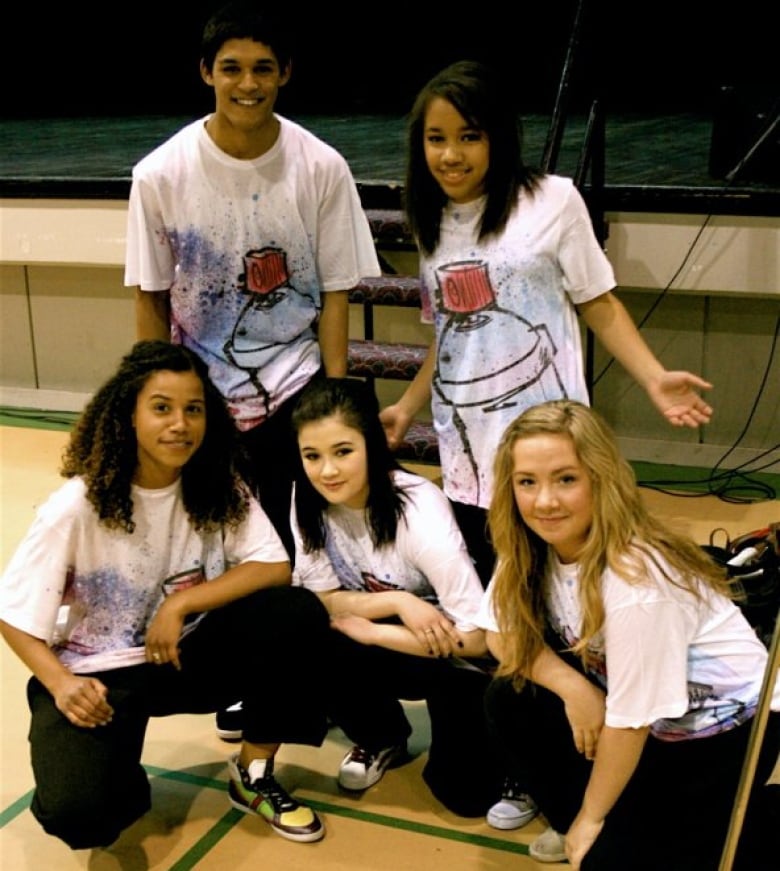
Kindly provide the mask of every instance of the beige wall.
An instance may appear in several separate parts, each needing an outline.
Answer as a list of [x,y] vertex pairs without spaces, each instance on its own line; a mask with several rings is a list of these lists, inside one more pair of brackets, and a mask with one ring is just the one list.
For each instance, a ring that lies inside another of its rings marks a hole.
[[[780,349],[774,348],[774,363],[768,371],[776,322],[780,312],[780,219],[716,216],[610,213],[606,249],[618,277],[619,294],[638,324],[671,280],[672,286],[641,330],[647,341],[667,367],[696,371],[715,383],[710,398],[715,408],[713,423],[700,432],[673,429],[662,420],[644,394],[615,363],[596,384],[593,401],[615,427],[630,458],[710,467],[743,436],[728,458],[728,467],[747,461],[777,443],[780,426]],[[0,405],[77,410],[134,340],[132,289],[122,286],[126,201],[0,200]],[[414,309],[375,309],[375,338],[427,344],[431,334]],[[417,259],[409,252],[383,252],[399,273],[415,273]],[[381,402],[390,402],[405,385],[388,381],[378,385]],[[362,311],[351,307],[351,336],[362,336]],[[596,346],[594,372],[599,373],[609,359]],[[753,408],[763,380],[764,398]]]

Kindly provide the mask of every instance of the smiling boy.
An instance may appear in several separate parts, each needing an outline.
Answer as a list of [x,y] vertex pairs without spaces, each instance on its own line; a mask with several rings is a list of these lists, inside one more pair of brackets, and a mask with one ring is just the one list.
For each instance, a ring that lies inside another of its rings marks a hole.
[[136,322],[138,339],[168,339],[189,347],[208,364],[211,377],[228,403],[248,451],[251,467],[246,473],[257,488],[260,501],[293,558],[289,514],[293,455],[288,434],[289,414],[301,389],[320,371],[330,376],[345,376],[348,329],[348,292],[362,277],[381,274],[370,229],[346,160],[334,149],[297,124],[275,113],[275,103],[292,72],[290,41],[283,21],[254,3],[235,2],[222,7],[206,22],[201,43],[200,75],[214,93],[214,111],[180,130],[134,166],[129,204],[125,284],[136,288]]

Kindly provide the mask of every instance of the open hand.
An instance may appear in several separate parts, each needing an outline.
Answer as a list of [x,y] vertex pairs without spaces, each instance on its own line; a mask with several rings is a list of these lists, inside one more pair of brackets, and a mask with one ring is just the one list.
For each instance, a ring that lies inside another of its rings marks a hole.
[[654,404],[672,425],[680,427],[685,426],[695,428],[710,421],[713,409],[696,391],[710,389],[712,384],[691,373],[684,371],[667,371],[659,378],[648,385],[647,392]]

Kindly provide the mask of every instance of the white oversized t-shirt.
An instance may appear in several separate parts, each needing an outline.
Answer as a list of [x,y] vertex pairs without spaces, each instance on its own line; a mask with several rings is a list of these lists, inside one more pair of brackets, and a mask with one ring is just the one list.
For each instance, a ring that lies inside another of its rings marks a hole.
[[550,399],[570,398],[588,403],[578,318],[574,306],[591,300],[615,287],[614,271],[597,241],[585,203],[570,179],[545,175],[533,197],[523,190],[503,233],[479,243],[477,239],[485,198],[463,205],[450,203],[443,209],[439,243],[431,256],[421,256],[422,321],[434,322],[437,348],[433,378],[432,412],[439,443],[444,491],[454,501],[487,508],[491,499],[494,452],[506,427],[526,408]]
[[279,117],[280,133],[271,150],[253,160],[235,159],[218,148],[205,130],[205,117],[185,127],[135,165],[129,200],[125,283],[149,291],[170,290],[172,338],[190,348],[209,364],[209,374],[226,399],[240,429],[249,429],[261,422],[308,382],[322,362],[315,328],[322,306],[322,292],[352,289],[362,277],[381,274],[369,225],[346,161],[336,150],[291,120]]
[[342,588],[377,593],[387,590],[404,590],[438,606],[461,632],[469,632],[476,628],[475,620],[483,590],[446,497],[437,485],[422,477],[403,471],[394,471],[394,481],[408,497],[394,543],[377,549],[371,541],[364,510],[338,505],[328,507],[325,513],[326,547],[314,553],[306,554],[293,508],[292,526],[296,544],[296,561],[292,583],[320,592]]
[[[0,620],[49,643],[60,660],[74,673],[97,672],[144,662],[145,630],[164,597],[180,588],[212,580],[232,566],[247,562],[285,562],[289,558],[275,530],[258,503],[252,498],[248,515],[236,530],[226,527],[208,533],[194,530],[181,499],[181,480],[163,489],[132,488],[134,533],[110,529],[99,523],[95,510],[87,500],[84,481],[76,476],[65,483],[41,505],[31,526],[12,557],[0,581]],[[185,633],[194,629],[201,615],[193,615],[185,625]]]
[[[592,660],[588,670],[606,690],[606,725],[616,728],[637,728],[649,725],[656,738],[671,741],[702,737],[732,728],[754,716],[769,654],[738,607],[724,596],[703,587],[701,600],[667,580],[660,567],[674,577],[674,573],[657,553],[653,559],[643,557],[644,577],[641,583],[630,583],[608,568],[601,579],[606,621],[589,648]],[[551,551],[544,597],[550,626],[569,646],[579,639],[582,616],[578,595],[578,564],[562,564]],[[488,631],[499,631],[491,601],[493,586],[492,580],[483,598],[477,623]],[[772,710],[780,710],[780,682],[778,678],[772,701]]]

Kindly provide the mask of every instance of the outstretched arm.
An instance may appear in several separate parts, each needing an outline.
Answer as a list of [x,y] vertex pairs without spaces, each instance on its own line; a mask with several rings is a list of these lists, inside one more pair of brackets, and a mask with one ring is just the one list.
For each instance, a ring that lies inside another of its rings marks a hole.
[[639,332],[626,309],[613,293],[607,292],[592,300],[577,307],[586,323],[608,352],[612,354],[647,393],[653,403],[672,425],[694,427],[708,423],[712,414],[712,407],[703,400],[697,391],[710,389],[713,385],[698,376],[686,371],[667,371],[654,355]]

